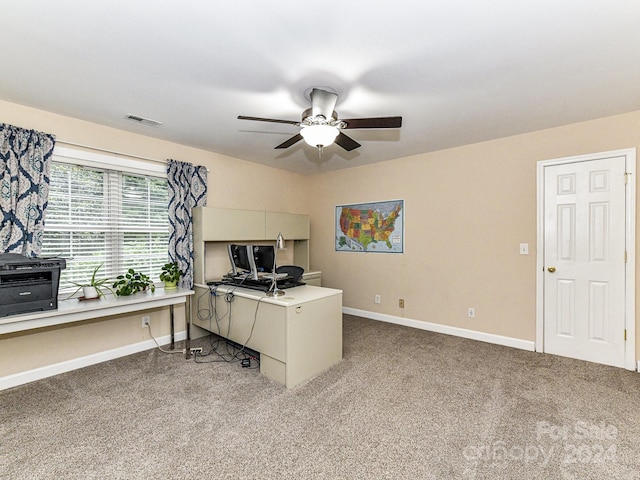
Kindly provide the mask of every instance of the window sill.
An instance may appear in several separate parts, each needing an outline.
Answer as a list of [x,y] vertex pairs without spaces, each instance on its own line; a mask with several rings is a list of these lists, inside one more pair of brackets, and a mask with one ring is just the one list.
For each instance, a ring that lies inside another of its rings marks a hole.
[[81,302],[77,298],[59,301],[57,310],[51,310],[4,317],[0,318],[0,335],[10,333],[75,322],[113,315],[123,314],[178,304],[185,303],[188,296],[194,294],[192,290],[178,288],[173,290],[156,289],[155,293],[149,292],[123,297],[108,295],[97,300],[85,301]]

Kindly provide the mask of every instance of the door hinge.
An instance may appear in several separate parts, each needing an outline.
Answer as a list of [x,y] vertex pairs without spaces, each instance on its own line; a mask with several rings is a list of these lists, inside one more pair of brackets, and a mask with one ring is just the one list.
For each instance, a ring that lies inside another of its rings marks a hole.
[[632,174],[628,172],[625,172],[624,177],[625,175],[625,185],[628,184],[629,176]]
[[628,255],[626,250],[624,253],[624,263],[627,263]]
[[624,341],[627,341],[627,331],[625,328],[624,333]]

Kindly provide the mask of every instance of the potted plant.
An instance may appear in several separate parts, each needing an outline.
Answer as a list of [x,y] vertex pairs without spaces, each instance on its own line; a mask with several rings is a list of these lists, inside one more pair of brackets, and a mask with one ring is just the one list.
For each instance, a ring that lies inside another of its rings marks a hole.
[[162,271],[159,277],[161,281],[163,281],[165,286],[165,290],[170,289],[175,289],[179,280],[184,273],[179,269],[177,262],[166,263],[162,268]]
[[155,285],[148,276],[140,272],[136,272],[133,268],[129,268],[126,274],[117,276],[116,280],[113,284],[113,287],[117,296],[128,296],[149,289],[153,292],[155,291]]
[[109,286],[104,284],[110,281],[108,278],[96,279],[97,273],[103,264],[100,264],[94,268],[92,275],[88,283],[81,283],[71,282],[78,287],[76,291],[67,298],[70,298],[76,295],[81,288],[83,291],[83,296],[79,298],[86,300],[98,298],[104,296],[105,294],[103,290],[105,289],[112,293],[114,293]]

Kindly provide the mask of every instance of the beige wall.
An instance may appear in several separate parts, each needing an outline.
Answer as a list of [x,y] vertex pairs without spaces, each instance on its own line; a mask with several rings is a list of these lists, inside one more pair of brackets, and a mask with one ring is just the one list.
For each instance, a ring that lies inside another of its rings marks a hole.
[[[536,163],[543,160],[640,146],[640,111],[627,114],[456,148],[315,176],[310,190],[315,200],[309,207],[312,221],[311,265],[323,272],[323,286],[344,289],[343,303],[347,307],[469,329],[531,341],[535,341],[536,263]],[[393,199],[405,199],[405,255],[334,252],[334,211],[336,205]],[[526,257],[519,254],[519,243],[528,243],[530,254]],[[476,318],[467,318],[467,307],[476,308]],[[398,298],[405,299],[405,310],[398,308]],[[381,294],[380,305],[374,304],[374,294]]]
[[[101,149],[161,160],[170,158],[209,167],[208,206],[279,211],[293,213],[307,213],[306,190],[307,177],[234,158],[166,141],[154,139],[143,134],[136,134],[10,103],[0,101],[0,122],[54,134],[60,146],[68,146],[61,142],[71,142]],[[278,185],[279,189],[274,189],[273,185]],[[150,128],[142,131],[154,131]]]
[[[162,160],[169,158],[207,166],[210,170],[208,176],[208,206],[277,211],[296,213],[307,213],[307,177],[181,145],[119,130],[19,105],[0,101],[0,122],[54,134],[57,140],[86,145],[102,149]],[[169,334],[169,308],[164,308],[149,312],[140,312],[134,315],[113,317],[58,327],[0,336],[0,377],[20,372],[142,342],[150,339],[148,331],[141,327],[141,316],[147,314],[151,315],[152,333],[156,338]],[[176,332],[183,331],[185,327],[183,307],[176,307]],[[242,178],[241,184],[233,179]],[[279,189],[272,189],[273,185],[278,185]]]
[[[148,310],[129,315],[112,316],[57,326],[12,333],[0,336],[0,377],[76,359],[98,353],[122,348],[149,340],[149,329],[141,327],[141,317],[147,314],[150,318],[151,332],[156,339],[170,335],[169,307]],[[174,316],[176,320],[176,332],[184,331],[184,305],[175,305]]]
[[[58,139],[157,159],[170,158],[209,166],[209,206],[304,213],[311,214],[311,269],[322,270],[323,285],[343,289],[345,307],[399,316],[531,341],[535,340],[536,161],[640,146],[640,111],[627,114],[371,165],[306,177],[253,163],[0,101],[0,121],[55,134]],[[0,376],[147,339],[138,314],[41,331],[34,335],[15,335],[0,337]],[[405,253],[401,255],[336,253],[334,249],[334,210],[336,205],[389,199],[405,199]],[[151,315],[160,335],[168,334],[168,309],[161,309]],[[519,243],[529,243],[530,255],[519,255]],[[250,183],[241,187],[228,179],[240,177]],[[468,306],[476,308],[476,319],[466,317]],[[380,306],[373,303],[375,293],[383,297]],[[406,299],[405,310],[398,308],[398,298]],[[180,320],[177,330],[184,328],[184,313],[179,313]],[[375,144],[363,147],[362,155]]]

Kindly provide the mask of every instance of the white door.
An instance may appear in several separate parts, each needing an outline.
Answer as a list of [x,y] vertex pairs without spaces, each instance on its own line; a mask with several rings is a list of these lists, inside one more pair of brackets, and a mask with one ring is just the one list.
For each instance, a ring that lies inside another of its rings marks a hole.
[[625,156],[544,166],[544,352],[620,367],[625,367],[625,240],[626,236],[625,187]]

